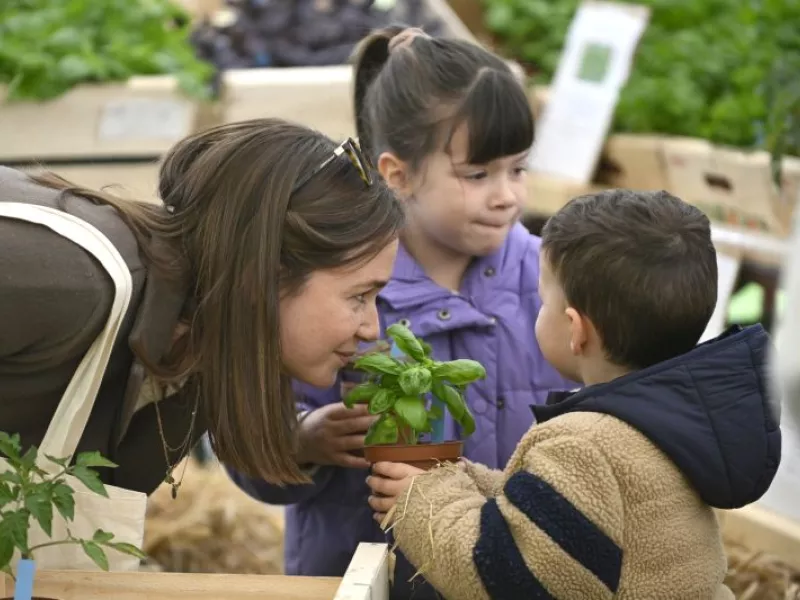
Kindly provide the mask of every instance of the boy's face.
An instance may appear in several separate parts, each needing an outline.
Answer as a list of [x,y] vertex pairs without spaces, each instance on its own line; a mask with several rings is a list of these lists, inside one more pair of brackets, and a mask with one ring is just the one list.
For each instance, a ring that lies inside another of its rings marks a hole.
[[538,343],[545,358],[562,376],[573,381],[581,382],[581,377],[578,358],[571,348],[573,337],[573,321],[567,313],[568,305],[563,290],[557,280],[544,251],[539,254],[539,292],[542,302],[542,306],[539,312],[535,327],[535,332]]

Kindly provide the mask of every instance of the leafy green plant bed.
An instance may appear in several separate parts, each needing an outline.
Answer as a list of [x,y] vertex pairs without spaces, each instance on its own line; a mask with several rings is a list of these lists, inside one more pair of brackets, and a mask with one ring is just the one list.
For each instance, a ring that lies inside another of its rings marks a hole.
[[[705,138],[715,143],[748,149],[767,149],[776,156],[785,154],[800,155],[800,28],[800,4],[783,0],[744,2],[737,0],[641,0],[636,2],[651,9],[650,23],[641,41],[629,81],[621,95],[615,118],[615,132],[652,133]],[[537,82],[548,83],[556,70],[570,23],[581,2],[577,0],[483,0],[486,26],[493,35],[499,50],[527,66]]]
[[57,97],[79,83],[101,83],[123,81],[133,76],[168,74],[176,76],[182,90],[193,97],[205,98],[210,95],[209,81],[213,71],[212,67],[196,58],[189,40],[190,27],[188,13],[169,0],[5,0],[0,3],[0,84],[6,84],[8,100],[47,100]]

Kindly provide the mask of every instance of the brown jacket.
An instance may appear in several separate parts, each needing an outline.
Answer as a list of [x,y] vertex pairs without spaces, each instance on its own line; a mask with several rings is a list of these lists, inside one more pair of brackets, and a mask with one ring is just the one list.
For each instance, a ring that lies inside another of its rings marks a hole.
[[724,583],[726,560],[713,507],[735,508],[757,500],[769,486],[779,463],[780,433],[764,394],[767,335],[760,326],[730,333],[681,357],[602,385],[592,386],[535,410],[539,422],[524,436],[504,471],[492,471],[481,465],[445,466],[417,477],[399,500],[391,520],[398,548],[445,597],[454,600],[545,598],[576,600],[628,599],[717,600],[734,598]]
[[[79,246],[46,228],[22,221],[0,218],[0,430],[21,435],[24,445],[39,444],[75,368],[106,322],[113,295],[112,281],[98,262]],[[143,366],[134,358],[130,345],[139,344],[157,361],[169,346],[186,293],[148,274],[133,234],[112,207],[96,205],[85,199],[69,196],[64,206],[66,211],[94,225],[115,245],[130,269],[133,282],[133,295],[91,416],[78,450],[98,450],[120,466],[103,474],[107,483],[151,493],[165,477],[167,466],[153,404],[134,412],[144,377]],[[23,202],[59,208],[59,193],[31,182],[25,174],[0,166],[0,201]],[[166,439],[170,446],[179,445],[188,431],[192,405],[177,396],[160,404]],[[197,420],[195,438],[204,431],[203,421]]]

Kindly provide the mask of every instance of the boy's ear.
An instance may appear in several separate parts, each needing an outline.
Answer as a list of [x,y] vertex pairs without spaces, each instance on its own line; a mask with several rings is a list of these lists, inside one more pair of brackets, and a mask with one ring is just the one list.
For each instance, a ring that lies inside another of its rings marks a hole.
[[590,337],[590,332],[593,327],[591,323],[587,318],[572,307],[568,307],[564,312],[570,322],[570,338],[569,347],[573,355],[578,356],[583,354]]
[[410,172],[407,163],[399,158],[391,152],[384,152],[379,156],[378,161],[377,168],[382,177],[392,191],[402,198],[409,196],[411,192],[411,181]]

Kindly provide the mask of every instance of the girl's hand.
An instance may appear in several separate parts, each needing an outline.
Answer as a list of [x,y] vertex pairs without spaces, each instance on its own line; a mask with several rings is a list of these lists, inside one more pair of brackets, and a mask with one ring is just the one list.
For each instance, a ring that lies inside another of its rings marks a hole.
[[399,496],[403,494],[410,484],[413,477],[426,472],[418,468],[402,463],[381,462],[372,465],[372,475],[367,478],[367,483],[373,492],[368,501],[371,508],[377,513],[373,516],[380,524],[384,519],[386,514],[395,504]]

